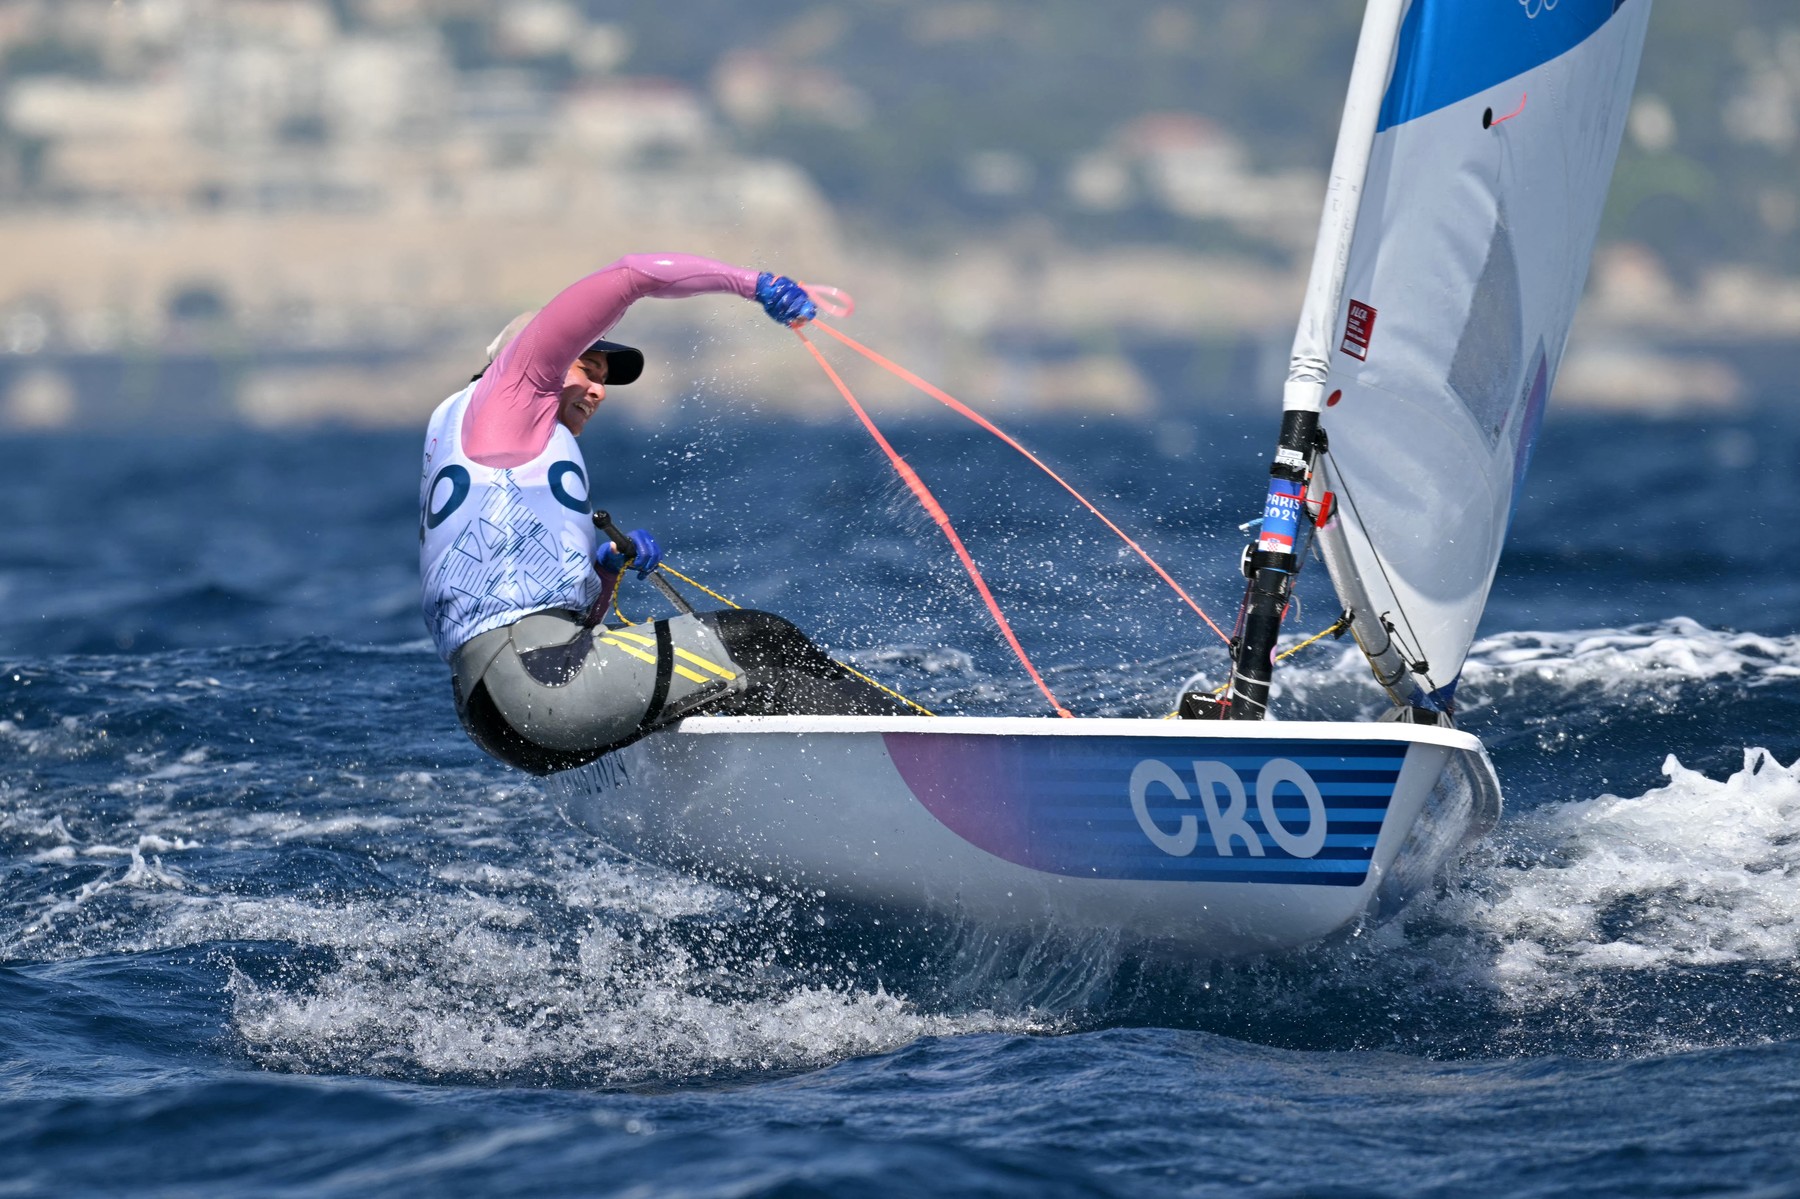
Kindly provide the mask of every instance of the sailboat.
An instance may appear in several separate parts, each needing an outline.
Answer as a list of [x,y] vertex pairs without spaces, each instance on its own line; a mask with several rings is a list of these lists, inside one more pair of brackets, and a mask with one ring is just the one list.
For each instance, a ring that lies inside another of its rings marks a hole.
[[[692,717],[551,782],[572,818],[627,854],[706,875],[790,885],[908,917],[1005,932],[1109,934],[1186,957],[1223,958],[1295,949],[1404,902],[1498,820],[1502,791],[1480,739],[1455,727],[1457,677],[1476,631],[1585,278],[1642,51],[1651,0],[1372,0],[1365,10],[1293,353],[1260,528],[1243,556],[1247,584],[1226,697],[1183,704],[1185,719],[912,717]],[[1276,647],[1298,570],[1315,546],[1390,709],[1377,719],[1269,720]]]

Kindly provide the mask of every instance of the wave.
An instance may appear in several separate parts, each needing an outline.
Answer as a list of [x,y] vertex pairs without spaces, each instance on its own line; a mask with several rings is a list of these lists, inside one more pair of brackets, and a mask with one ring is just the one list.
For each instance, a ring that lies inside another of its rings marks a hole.
[[1477,640],[1463,672],[1462,689],[1491,702],[1500,695],[1534,688],[1612,697],[1644,696],[1667,700],[1677,698],[1699,684],[1761,688],[1800,680],[1800,636],[1783,637],[1708,628],[1684,617],[1625,628],[1552,633],[1520,631]]
[[[1800,636],[1776,636],[1707,627],[1684,616],[1626,627],[1560,631],[1521,631],[1496,634],[1477,639],[1463,667],[1457,693],[1464,715],[1517,696],[1578,693],[1590,701],[1597,692],[1613,699],[1641,696],[1673,698],[1698,684],[1726,684],[1757,688],[1800,681]],[[1335,702],[1384,705],[1359,650],[1350,646],[1301,659],[1277,672],[1277,682],[1283,694],[1315,716],[1323,705]]]
[[237,764],[198,750],[120,756],[107,803],[93,804],[87,783],[11,792],[0,825],[14,884],[0,907],[0,959],[62,963],[72,971],[122,955],[164,962],[172,952],[206,964],[228,996],[228,1022],[238,1053],[267,1068],[433,1080],[612,1086],[799,1070],[898,1047],[923,1037],[986,1031],[1040,1031],[1053,1025],[1030,1011],[931,1010],[862,973],[856,952],[825,952],[794,929],[803,916],[789,896],[744,894],[622,860],[566,826],[536,786],[486,768],[298,772],[264,759],[254,769],[286,781],[267,802],[239,784]]
[[1581,976],[1598,972],[1762,964],[1786,970],[1800,961],[1800,761],[1784,767],[1763,749],[1748,749],[1741,769],[1720,781],[1686,768],[1671,754],[1661,767],[1668,783],[1631,799],[1612,795],[1534,810],[1507,829],[1504,854],[1480,870],[1479,891],[1459,904],[1457,914],[1469,930],[1489,936],[1501,947],[1494,966],[1495,981],[1513,1003],[1542,1001],[1566,994]]
[[477,1078],[624,1085],[804,1069],[899,1047],[924,1036],[1041,1028],[1044,1021],[983,1013],[931,1014],[879,986],[863,988],[785,977],[765,955],[737,956],[747,938],[741,925],[719,935],[737,947],[730,962],[701,951],[657,920],[593,920],[581,929],[553,936],[510,904],[467,898],[434,900],[414,910],[364,909],[265,911],[247,921],[284,940],[333,941],[335,965],[304,983],[234,965],[231,973],[232,1025],[252,1058],[270,1067],[440,1079]]

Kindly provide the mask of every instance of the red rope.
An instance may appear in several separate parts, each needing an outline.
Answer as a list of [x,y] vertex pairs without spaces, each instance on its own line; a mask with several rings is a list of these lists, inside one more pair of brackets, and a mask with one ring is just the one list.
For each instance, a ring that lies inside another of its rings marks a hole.
[[886,454],[894,468],[949,541],[1011,648],[1058,715],[1065,718],[1072,718],[1074,714],[1060,703],[1030,660],[942,507],[916,472],[891,445],[818,349],[797,327],[796,334],[876,442]]
[[1513,112],[1501,117],[1497,117],[1492,120],[1491,124],[1495,126],[1506,121],[1513,119],[1522,113],[1526,105],[1528,93],[1522,93],[1520,104]]
[[934,399],[974,422],[1012,447],[1059,484],[1126,544],[1169,585],[1214,633],[1229,644],[1230,639],[1160,564],[1155,561],[1144,549],[1055,471],[1024,446],[977,412],[940,389],[832,327],[816,320],[813,325]]

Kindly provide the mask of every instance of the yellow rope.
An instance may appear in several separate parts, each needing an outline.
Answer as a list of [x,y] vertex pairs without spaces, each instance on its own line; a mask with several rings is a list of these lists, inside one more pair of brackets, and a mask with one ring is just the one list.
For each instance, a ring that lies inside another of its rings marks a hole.
[[1282,661],[1294,655],[1325,637],[1337,635],[1350,626],[1348,621],[1341,617],[1330,626],[1304,641],[1277,655],[1276,661]]
[[842,662],[833,659],[834,663],[861,680],[873,686],[892,697],[899,700],[924,715],[935,717],[935,713],[907,697]]
[[[1344,616],[1340,616],[1333,624],[1301,642],[1278,654],[1274,660],[1278,662],[1286,660],[1320,640],[1328,636],[1341,635],[1344,629],[1352,627],[1350,621]],[[1211,690],[1210,694],[1215,697],[1222,695],[1230,688],[1230,682]],[[1163,719],[1176,719],[1179,715],[1179,709],[1166,715]]]
[[[832,659],[834,663],[859,679],[927,716],[935,716],[935,713],[907,697],[843,662]],[[741,605],[680,572],[665,562],[660,566],[661,570],[734,609],[742,609]],[[617,587],[613,599],[613,612],[628,626],[634,623],[625,618],[619,611],[617,604]]]
[[661,566],[662,570],[734,609],[741,609],[741,605],[707,587],[665,563]]

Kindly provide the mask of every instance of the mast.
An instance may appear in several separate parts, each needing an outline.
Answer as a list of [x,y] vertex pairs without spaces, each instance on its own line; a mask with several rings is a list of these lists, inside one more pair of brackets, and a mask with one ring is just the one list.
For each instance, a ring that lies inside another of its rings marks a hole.
[[1245,549],[1244,569],[1249,581],[1241,632],[1234,654],[1228,714],[1233,719],[1258,720],[1266,715],[1275,646],[1299,566],[1297,543],[1301,520],[1306,519],[1305,496],[1324,442],[1319,425],[1335,327],[1368,167],[1407,0],[1369,0],[1359,38],[1332,166],[1321,224],[1283,395],[1283,417],[1258,540]]

